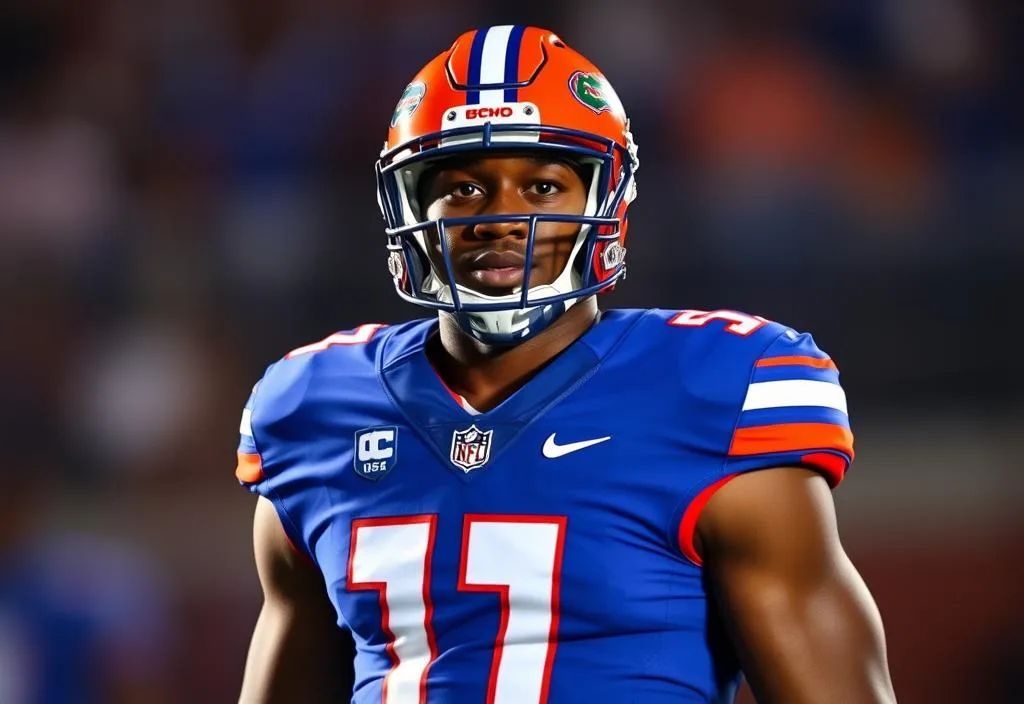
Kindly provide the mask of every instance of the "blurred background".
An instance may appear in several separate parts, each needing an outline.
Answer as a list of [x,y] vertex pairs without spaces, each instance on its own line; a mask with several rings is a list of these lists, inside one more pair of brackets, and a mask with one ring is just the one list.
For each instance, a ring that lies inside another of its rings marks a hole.
[[470,27],[523,21],[553,29],[603,68],[630,112],[642,162],[632,219],[629,279],[603,305],[744,309],[810,331],[841,367],[858,439],[856,466],[837,494],[842,535],[884,612],[894,681],[902,704],[1024,702],[1024,439],[1024,381],[1011,346],[1020,338],[1024,237],[1024,22],[1010,0],[782,0],[517,2],[515,13],[467,0],[354,3],[337,0],[3,0],[0,20],[0,703],[229,701],[236,699],[248,639],[261,600],[249,539],[253,501],[232,476],[238,419],[249,390],[266,365],[291,348],[363,322],[396,322],[421,315],[391,291],[372,169],[396,100],[416,70]]

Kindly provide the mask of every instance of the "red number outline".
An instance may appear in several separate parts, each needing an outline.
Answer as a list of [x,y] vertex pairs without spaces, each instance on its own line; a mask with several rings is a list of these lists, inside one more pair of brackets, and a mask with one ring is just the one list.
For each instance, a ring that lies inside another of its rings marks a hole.
[[722,309],[710,311],[706,311],[695,309],[685,309],[678,312],[674,317],[667,321],[669,325],[680,327],[702,327],[715,320],[722,320],[730,323],[723,330],[737,335],[748,336],[768,323],[768,320],[760,316],[751,315],[730,309]]
[[498,632],[496,636],[488,682],[486,704],[493,704],[496,693],[497,679],[510,615],[509,584],[469,584],[466,580],[468,557],[472,523],[528,523],[556,525],[558,531],[552,568],[551,621],[548,636],[548,645],[542,677],[540,704],[546,703],[549,695],[550,683],[557,643],[560,608],[559,600],[562,563],[567,522],[567,516],[548,516],[505,514],[465,514],[464,519],[458,585],[458,591],[481,593],[498,593],[500,600],[500,618]]
[[394,647],[396,637],[390,627],[390,617],[386,594],[387,582],[360,582],[354,580],[352,571],[357,548],[358,532],[361,527],[406,525],[424,523],[428,524],[428,536],[426,550],[424,556],[424,575],[422,589],[424,605],[424,629],[430,653],[430,658],[421,675],[419,687],[419,704],[427,704],[427,680],[430,668],[438,657],[438,648],[432,624],[433,618],[433,605],[430,596],[431,570],[436,534],[437,514],[422,514],[420,515],[354,519],[351,524],[349,557],[347,567],[347,583],[349,591],[377,591],[379,604],[382,615],[381,627],[388,639],[386,651],[392,662],[391,670],[385,676],[382,686],[382,704],[387,702],[388,680],[401,661]]
[[368,343],[374,336],[378,330],[387,326],[377,323],[360,325],[351,332],[341,332],[332,334],[317,342],[305,345],[292,350],[285,355],[286,359],[309,353],[323,351],[334,345],[355,345]]

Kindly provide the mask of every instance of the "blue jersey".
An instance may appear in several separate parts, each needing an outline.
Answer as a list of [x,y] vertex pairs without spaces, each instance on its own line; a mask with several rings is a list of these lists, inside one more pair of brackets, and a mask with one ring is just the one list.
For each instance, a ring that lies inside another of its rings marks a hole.
[[423,320],[391,327],[363,326],[295,351],[269,368],[243,411],[237,475],[245,486],[272,501],[290,538],[321,569],[341,627],[351,630],[357,647],[354,701],[360,704],[586,702],[729,702],[739,682],[739,666],[709,599],[692,538],[698,514],[713,489],[740,472],[799,464],[817,469],[835,486],[852,460],[852,438],[837,369],[809,336],[761,318],[731,311],[613,310],[494,410],[477,414],[445,387],[423,352],[437,320]]

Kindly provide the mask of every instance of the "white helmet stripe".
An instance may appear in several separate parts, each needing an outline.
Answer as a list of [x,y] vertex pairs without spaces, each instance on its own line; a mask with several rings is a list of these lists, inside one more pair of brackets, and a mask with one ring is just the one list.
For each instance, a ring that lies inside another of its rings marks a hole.
[[[480,85],[499,85],[504,83],[506,79],[505,74],[506,56],[509,48],[509,41],[514,25],[502,25],[490,27],[487,31],[481,56],[480,79]],[[496,105],[504,102],[504,91],[500,89],[488,89],[480,91],[480,105]]]

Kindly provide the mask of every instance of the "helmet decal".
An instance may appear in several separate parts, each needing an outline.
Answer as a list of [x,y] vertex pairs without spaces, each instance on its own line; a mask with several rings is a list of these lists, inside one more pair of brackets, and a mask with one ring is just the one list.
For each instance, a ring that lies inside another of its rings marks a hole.
[[609,103],[605,96],[604,82],[600,77],[592,73],[577,71],[569,77],[568,85],[573,97],[583,105],[599,114],[610,109]]
[[426,85],[421,81],[414,81],[407,86],[403,92],[396,106],[391,119],[390,124],[393,129],[402,120],[411,117],[419,106],[426,92]]

